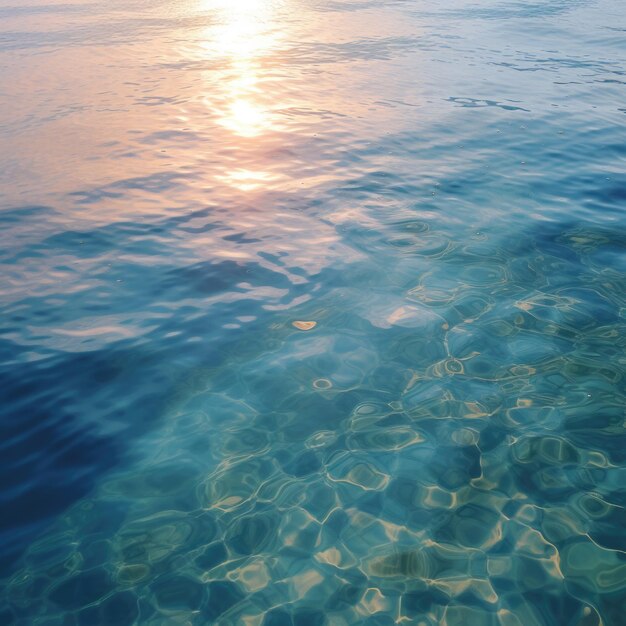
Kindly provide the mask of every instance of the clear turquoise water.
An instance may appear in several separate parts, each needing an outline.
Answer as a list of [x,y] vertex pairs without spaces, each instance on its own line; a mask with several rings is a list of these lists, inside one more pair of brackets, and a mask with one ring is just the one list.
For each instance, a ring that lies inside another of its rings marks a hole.
[[0,623],[23,625],[282,625],[613,626],[626,623],[626,465],[624,353],[626,305],[626,7],[615,0],[419,1],[184,0],[20,3],[0,0],[0,306],[1,310],[0,529]]

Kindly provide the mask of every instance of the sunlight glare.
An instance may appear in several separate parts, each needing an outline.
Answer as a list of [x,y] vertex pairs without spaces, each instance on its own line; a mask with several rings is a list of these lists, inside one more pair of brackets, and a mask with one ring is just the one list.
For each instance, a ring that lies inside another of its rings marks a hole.
[[261,60],[270,54],[276,44],[277,36],[275,26],[272,22],[273,0],[203,0],[201,10],[212,13],[216,22],[207,28],[202,46],[206,53],[206,57],[219,63],[224,63],[224,96],[226,102],[218,102],[212,105],[218,116],[219,123],[236,135],[248,138],[255,137],[271,129],[271,117],[264,92]]

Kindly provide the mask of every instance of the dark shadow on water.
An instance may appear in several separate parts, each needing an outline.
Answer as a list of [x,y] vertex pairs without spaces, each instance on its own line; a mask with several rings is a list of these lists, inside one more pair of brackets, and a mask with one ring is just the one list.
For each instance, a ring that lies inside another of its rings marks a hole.
[[[127,350],[103,351],[51,358],[42,362],[5,366],[0,373],[0,402],[3,407],[3,417],[0,425],[0,503],[3,513],[0,519],[0,541],[4,547],[0,557],[0,577],[8,574],[25,546],[48,526],[68,506],[89,492],[102,474],[117,464],[126,454],[130,440],[157,420],[170,391],[167,385],[159,385],[156,380],[138,393],[128,389],[134,371],[150,371],[150,355]],[[3,356],[14,356],[11,345],[2,345]],[[116,432],[108,433],[114,424]]]

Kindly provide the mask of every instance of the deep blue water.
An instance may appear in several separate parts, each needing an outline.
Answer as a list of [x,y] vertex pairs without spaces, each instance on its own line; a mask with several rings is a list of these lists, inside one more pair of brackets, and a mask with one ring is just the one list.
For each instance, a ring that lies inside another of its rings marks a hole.
[[615,626],[626,624],[626,88],[626,5],[615,0],[499,1],[103,0],[35,3],[0,0],[0,580],[0,623],[24,625],[282,625]]

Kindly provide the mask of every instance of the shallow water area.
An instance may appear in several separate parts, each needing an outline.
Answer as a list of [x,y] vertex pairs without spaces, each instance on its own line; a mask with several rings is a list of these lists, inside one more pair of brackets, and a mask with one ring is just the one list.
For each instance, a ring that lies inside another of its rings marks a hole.
[[621,626],[626,614],[626,421],[625,417],[626,235],[626,9],[613,0],[400,2],[269,0],[45,0],[35,3],[0,0],[0,364],[2,415],[0,422],[0,623],[20,625],[220,625]]

